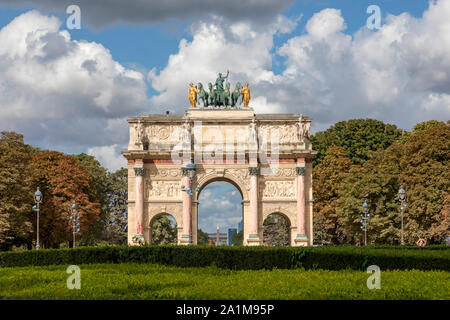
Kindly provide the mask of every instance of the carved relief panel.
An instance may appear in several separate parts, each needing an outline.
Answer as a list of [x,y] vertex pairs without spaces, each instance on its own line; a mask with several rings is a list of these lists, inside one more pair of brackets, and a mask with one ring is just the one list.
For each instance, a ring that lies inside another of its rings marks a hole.
[[150,181],[146,183],[145,191],[145,195],[146,199],[153,200],[157,199],[160,200],[177,200],[181,199],[181,194],[180,183],[177,181],[162,181],[158,180],[156,181]]
[[296,184],[294,180],[290,181],[272,181],[267,181],[259,183],[260,196],[264,198],[278,198],[295,199],[296,193]]

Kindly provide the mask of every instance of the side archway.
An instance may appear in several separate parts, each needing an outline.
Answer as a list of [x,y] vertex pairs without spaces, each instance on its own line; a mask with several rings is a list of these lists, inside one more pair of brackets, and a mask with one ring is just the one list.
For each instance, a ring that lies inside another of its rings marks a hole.
[[290,246],[292,242],[292,224],[288,216],[281,212],[274,212],[266,215],[263,224],[263,246]]
[[171,214],[164,212],[160,212],[162,213],[155,214],[150,220],[148,227],[148,232],[146,236],[147,243],[154,245],[174,244],[175,246],[178,242],[178,226],[176,218]]

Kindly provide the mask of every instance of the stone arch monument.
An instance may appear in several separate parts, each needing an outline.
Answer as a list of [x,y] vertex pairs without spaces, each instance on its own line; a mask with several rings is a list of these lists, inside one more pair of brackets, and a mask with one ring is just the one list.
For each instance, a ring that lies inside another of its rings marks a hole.
[[185,114],[143,115],[129,119],[130,135],[128,151],[122,153],[128,161],[128,243],[133,244],[151,241],[150,222],[157,216],[163,213],[173,216],[178,224],[178,244],[197,244],[198,195],[207,184],[216,181],[226,181],[233,184],[242,195],[244,244],[251,246],[262,245],[263,220],[271,213],[281,213],[290,221],[290,246],[304,246],[313,244],[312,160],[316,153],[312,148],[309,137],[311,119],[300,114],[255,114],[251,107],[237,108],[197,108],[190,106]]

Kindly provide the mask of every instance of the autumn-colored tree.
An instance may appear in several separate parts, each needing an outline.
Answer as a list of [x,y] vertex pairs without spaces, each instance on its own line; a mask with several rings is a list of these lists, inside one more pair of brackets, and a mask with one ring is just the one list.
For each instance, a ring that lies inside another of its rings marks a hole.
[[444,217],[439,215],[443,208],[444,202],[450,191],[450,123],[436,123],[432,121],[422,124],[426,129],[418,131],[413,129],[411,138],[403,144],[394,144],[389,152],[401,154],[400,161],[401,172],[399,176],[399,182],[404,185],[407,192],[407,215],[405,229],[405,239],[410,243],[415,243],[419,237],[428,239],[428,243],[440,243],[448,232],[448,228],[441,233],[437,232],[439,224],[448,224]]
[[69,221],[70,209],[74,201],[78,204],[81,228],[81,233],[86,232],[95,221],[99,218],[100,212],[99,203],[93,196],[94,192],[93,190],[94,186],[92,177],[86,168],[72,156],[65,155],[61,153],[53,151],[42,151],[34,154],[32,158],[34,165],[34,175],[35,185],[40,186],[44,198],[41,206],[40,227],[40,233],[42,241],[44,247],[58,247],[61,242],[71,241],[72,237]]
[[335,124],[325,131],[318,132],[311,137],[311,141],[314,149],[319,152],[313,162],[314,165],[318,165],[322,161],[325,156],[327,151],[330,146],[339,146],[344,147],[352,163],[357,164],[361,164],[369,159],[369,151],[375,151],[381,149],[385,149],[391,145],[397,139],[402,136],[403,132],[394,125],[389,124],[385,124],[381,121],[370,119],[355,119],[347,121],[342,121]]
[[109,210],[108,197],[108,171],[102,167],[99,161],[93,156],[82,153],[74,156],[87,170],[91,176],[93,185],[89,192],[91,192],[90,197],[97,200],[99,203],[100,212],[99,219],[92,223],[88,230],[83,233],[78,241],[78,243],[85,245],[93,245],[103,239],[105,235],[105,230],[108,223]]
[[316,241],[323,243],[340,243],[343,239],[343,231],[341,226],[338,222],[338,214],[336,210],[336,203],[338,199],[338,195],[339,191],[342,187],[342,180],[346,173],[348,173],[352,165],[346,151],[343,147],[331,146],[328,149],[324,158],[321,163],[313,168],[313,174],[314,182],[313,187],[314,209],[314,217],[313,221],[314,237]]
[[31,170],[31,158],[32,148],[24,143],[23,135],[12,132],[4,132],[0,133],[0,250],[8,250],[14,245],[21,245],[25,243],[31,245],[32,225],[30,221],[33,216],[32,206],[34,201],[33,196],[34,192],[33,188]]
[[448,218],[445,217],[444,202],[449,193],[450,187],[450,168],[449,164],[450,146],[450,124],[440,123],[419,124],[415,130],[385,150],[381,150],[372,154],[372,159],[364,164],[361,169],[352,169],[343,181],[343,186],[338,203],[338,212],[347,237],[353,242],[362,236],[359,226],[361,207],[364,195],[368,193],[368,201],[372,217],[369,222],[369,242],[382,243],[399,243],[400,233],[400,213],[397,192],[402,183],[407,193],[407,208],[404,220],[405,243],[414,244],[419,237],[426,238],[429,243],[439,243],[448,233]]

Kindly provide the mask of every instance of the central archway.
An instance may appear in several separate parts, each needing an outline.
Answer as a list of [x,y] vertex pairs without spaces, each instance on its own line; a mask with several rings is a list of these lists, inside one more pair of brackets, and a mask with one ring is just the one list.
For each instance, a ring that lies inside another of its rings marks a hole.
[[[200,190],[195,196],[192,224],[193,244],[204,244],[204,238],[208,235],[208,242],[213,241],[215,245],[231,245],[231,239],[234,232],[243,234],[244,222],[244,196],[240,185],[230,178],[217,176],[206,179],[199,179]],[[199,237],[198,230],[205,231],[207,235],[203,234]],[[219,232],[216,228],[219,227]]]

